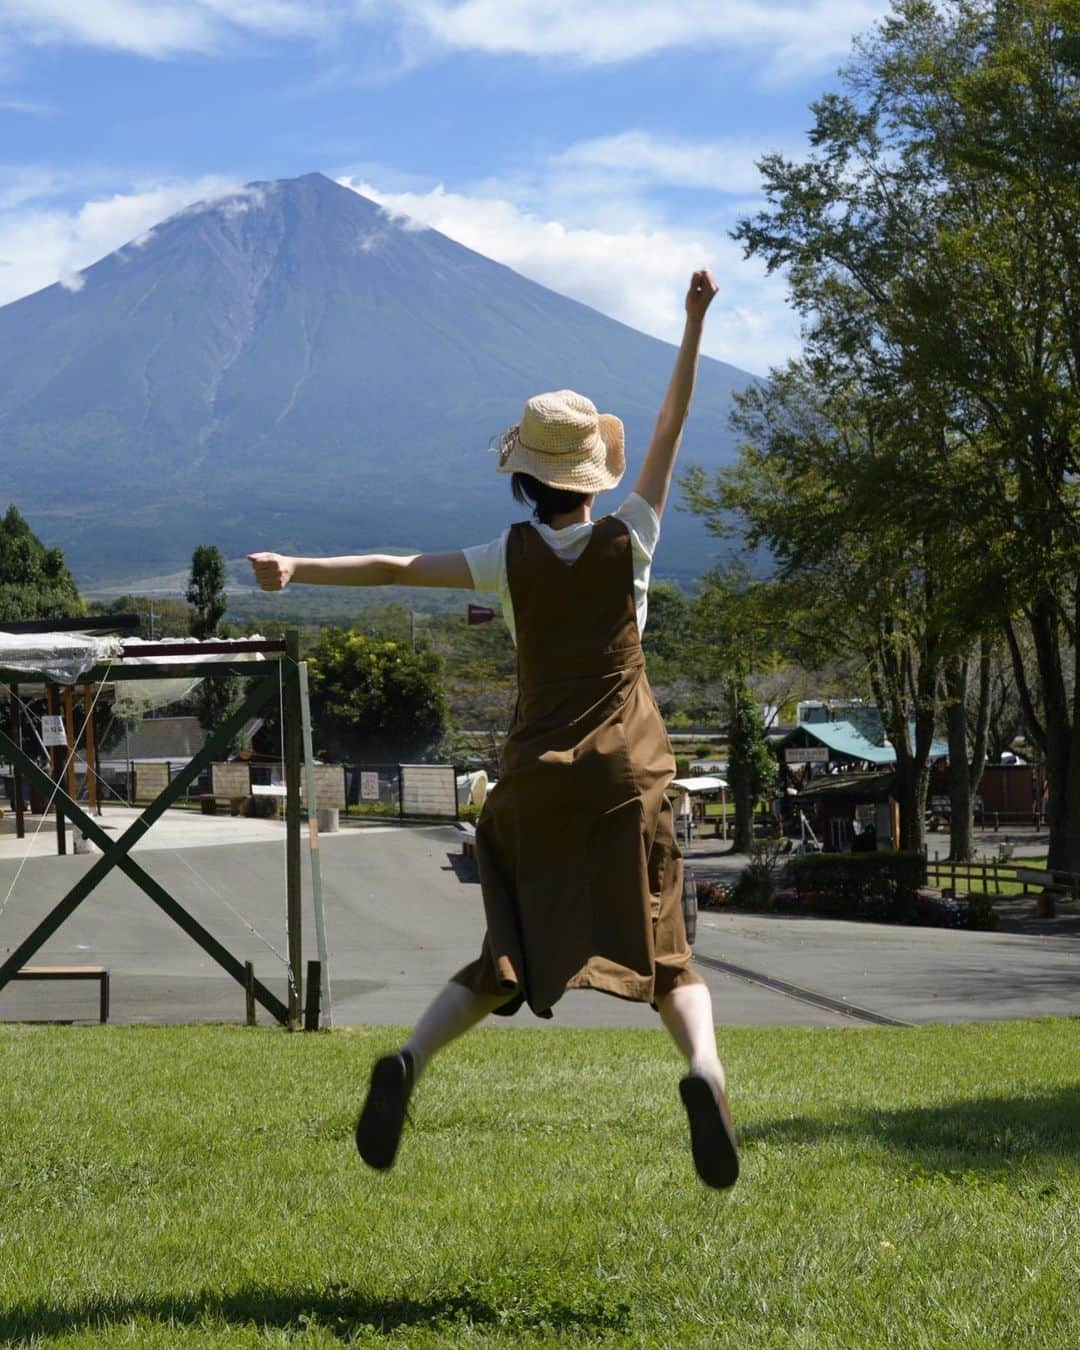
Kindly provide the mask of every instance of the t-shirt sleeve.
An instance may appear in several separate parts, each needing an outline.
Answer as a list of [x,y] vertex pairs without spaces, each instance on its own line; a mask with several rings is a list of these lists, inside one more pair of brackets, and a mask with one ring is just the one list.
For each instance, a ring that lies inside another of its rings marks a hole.
[[476,591],[501,595],[504,588],[503,577],[505,566],[505,534],[487,543],[467,548],[463,550],[473,578],[474,587]]
[[625,521],[630,529],[636,552],[640,551],[650,560],[655,552],[660,532],[660,521],[652,506],[639,494],[632,492],[617,510],[615,514]]

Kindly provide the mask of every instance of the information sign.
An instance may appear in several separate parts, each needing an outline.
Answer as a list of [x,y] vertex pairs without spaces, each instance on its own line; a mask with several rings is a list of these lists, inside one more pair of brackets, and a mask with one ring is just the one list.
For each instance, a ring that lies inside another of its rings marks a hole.
[[785,760],[788,765],[798,765],[827,763],[829,758],[829,752],[826,746],[802,749],[790,748],[785,750]]
[[45,747],[67,747],[63,716],[47,714],[42,716],[42,741]]

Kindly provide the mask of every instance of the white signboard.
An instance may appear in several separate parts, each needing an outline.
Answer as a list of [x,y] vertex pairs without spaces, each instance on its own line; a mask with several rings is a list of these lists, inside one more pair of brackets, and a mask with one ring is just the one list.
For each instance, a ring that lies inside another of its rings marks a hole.
[[377,772],[361,772],[360,796],[362,801],[378,801],[380,797],[379,784],[379,776]]
[[829,753],[827,747],[814,747],[816,748],[796,749],[785,749],[785,760],[788,765],[798,765],[828,763]]
[[42,716],[42,740],[45,747],[66,747],[67,743],[62,715],[47,715]]

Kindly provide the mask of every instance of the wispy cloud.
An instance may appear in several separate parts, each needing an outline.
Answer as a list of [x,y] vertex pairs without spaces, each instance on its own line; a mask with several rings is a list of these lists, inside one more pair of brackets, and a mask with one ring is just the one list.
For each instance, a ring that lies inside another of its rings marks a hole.
[[[379,204],[393,216],[434,229],[548,287],[587,304],[638,329],[670,341],[677,341],[682,327],[685,290],[691,272],[704,265],[711,267],[721,288],[711,312],[704,349],[711,355],[760,373],[798,352],[798,322],[786,306],[783,282],[742,259],[741,251],[721,229],[673,224],[643,201],[625,202],[619,212],[600,212],[600,219],[567,218],[523,204],[521,195],[496,195],[495,185],[449,191],[441,184],[424,191],[383,191],[375,184],[345,176],[340,181]],[[548,195],[551,200],[566,200],[555,186]]]
[[883,15],[890,8],[886,0],[728,0],[587,0],[399,0],[396,7],[449,48],[561,58],[584,65],[629,61],[670,49],[719,50],[772,48],[774,73],[799,70],[832,60],[848,51],[852,35]]
[[212,53],[222,49],[234,38],[245,33],[275,37],[318,36],[355,11],[341,0],[74,0],[0,0],[0,29],[11,41],[37,45],[62,43],[106,47],[149,57],[167,57],[182,53]]
[[63,198],[74,190],[69,177],[44,169],[26,169],[0,193],[0,305],[60,281],[69,290],[81,290],[80,270],[127,243],[149,238],[154,225],[194,203],[226,198],[231,201],[240,188],[239,183],[217,176],[137,187],[128,193],[115,192],[90,197],[77,206],[64,205]]
[[704,53],[760,51],[763,77],[780,78],[834,61],[849,50],[851,37],[888,11],[888,0],[633,0],[395,0],[79,0],[0,0],[0,32],[14,43],[69,43],[102,46],[158,58],[193,52],[210,53],[229,49],[239,37],[321,38],[350,29],[395,28],[405,71],[429,55],[452,50],[550,58],[584,67],[637,60],[667,50],[684,49],[692,62]]
[[[552,165],[565,170],[580,170],[595,177],[603,173],[606,187],[614,174],[621,182],[642,186],[692,188],[728,194],[750,195],[760,192],[761,180],[756,166],[768,146],[764,137],[742,140],[735,139],[705,142],[657,136],[642,130],[629,130],[616,135],[580,141],[552,158]],[[790,153],[799,153],[798,148],[791,146]]]

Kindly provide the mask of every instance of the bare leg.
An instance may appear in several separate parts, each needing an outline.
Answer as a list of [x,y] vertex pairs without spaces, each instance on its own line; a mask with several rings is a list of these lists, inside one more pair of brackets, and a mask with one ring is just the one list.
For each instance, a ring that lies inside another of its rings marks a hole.
[[[707,985],[693,984],[675,988],[657,1003],[666,1028],[688,1061],[689,1073],[680,1083],[680,1090],[690,1121],[692,1151],[699,1176],[711,1186],[725,1188],[733,1184],[738,1175],[737,1143],[725,1094],[725,1074],[717,1053],[711,998]],[[713,1101],[720,1117],[719,1122],[702,1100],[702,1092],[707,1094],[705,1102]]]
[[506,994],[490,996],[477,994],[463,985],[450,981],[443,988],[421,1016],[404,1048],[411,1053],[417,1079],[433,1054],[468,1031],[508,999]]
[[665,1027],[688,1062],[691,1072],[707,1078],[723,1091],[725,1086],[724,1072],[717,1053],[711,998],[708,988],[704,983],[680,986],[670,991],[658,1004],[660,1015]]

